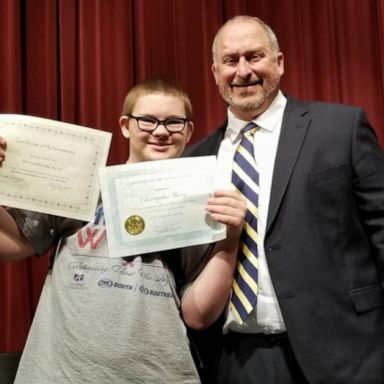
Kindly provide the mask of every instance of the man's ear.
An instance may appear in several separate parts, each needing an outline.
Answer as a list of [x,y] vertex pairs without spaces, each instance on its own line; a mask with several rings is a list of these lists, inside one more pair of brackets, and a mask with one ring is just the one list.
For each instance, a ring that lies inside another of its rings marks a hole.
[[279,73],[281,77],[284,73],[284,58],[283,53],[279,52],[278,57],[277,55],[277,60],[279,68]]
[[211,70],[215,80],[216,85],[218,85],[218,82],[217,71],[215,63],[214,62],[211,66]]
[[129,117],[124,115],[119,118],[119,122],[121,130],[123,136],[128,139],[130,138],[129,125]]

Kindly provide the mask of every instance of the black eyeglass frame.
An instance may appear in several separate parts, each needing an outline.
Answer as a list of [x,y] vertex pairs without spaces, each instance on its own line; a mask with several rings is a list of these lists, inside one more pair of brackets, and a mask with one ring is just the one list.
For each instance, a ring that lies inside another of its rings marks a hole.
[[[160,120],[153,116],[135,116],[131,114],[125,116],[135,119],[137,123],[137,126],[141,131],[151,133],[157,129],[159,125],[164,125],[165,129],[170,133],[179,133],[183,131],[186,125],[190,120],[188,118],[184,118],[178,117],[168,118],[164,120]],[[178,130],[171,129],[170,130],[166,123],[173,120],[176,120],[184,123],[181,129],[176,129]],[[154,124],[156,121],[156,125],[151,129],[144,129],[140,126],[140,122],[146,120],[153,120]]]

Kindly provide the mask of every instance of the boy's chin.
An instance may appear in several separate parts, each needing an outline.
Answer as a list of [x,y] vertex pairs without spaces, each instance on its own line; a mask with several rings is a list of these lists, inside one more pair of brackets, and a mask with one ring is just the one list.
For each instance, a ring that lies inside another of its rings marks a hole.
[[173,151],[171,152],[153,152],[148,155],[148,157],[147,161],[162,160],[175,158],[180,157],[181,153],[176,153]]

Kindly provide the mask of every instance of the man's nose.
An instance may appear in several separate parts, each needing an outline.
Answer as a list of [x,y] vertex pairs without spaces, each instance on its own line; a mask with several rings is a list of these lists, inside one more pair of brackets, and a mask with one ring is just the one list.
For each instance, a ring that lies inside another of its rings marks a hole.
[[245,78],[249,76],[252,72],[252,70],[248,61],[243,57],[242,56],[239,60],[238,65],[237,72],[240,77]]

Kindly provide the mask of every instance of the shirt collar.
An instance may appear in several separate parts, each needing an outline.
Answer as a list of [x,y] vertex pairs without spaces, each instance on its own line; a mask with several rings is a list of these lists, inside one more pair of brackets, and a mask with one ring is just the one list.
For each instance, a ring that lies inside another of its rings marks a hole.
[[[280,90],[278,93],[266,111],[265,111],[254,119],[252,121],[256,124],[262,129],[267,131],[272,132],[276,126],[282,119],[287,100]],[[248,121],[244,121],[237,118],[229,108],[227,109],[228,123],[227,128],[225,136],[229,138],[231,142],[235,142],[240,135],[242,129]]]

